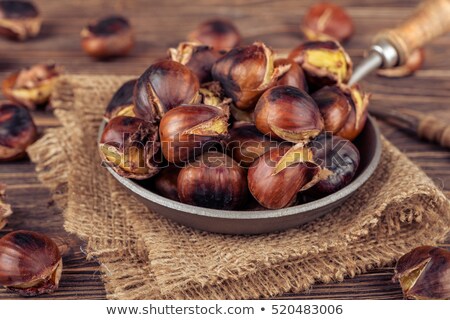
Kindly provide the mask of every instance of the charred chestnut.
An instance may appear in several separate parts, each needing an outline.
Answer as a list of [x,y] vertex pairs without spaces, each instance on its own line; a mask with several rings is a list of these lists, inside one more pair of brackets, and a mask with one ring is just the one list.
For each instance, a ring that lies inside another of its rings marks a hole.
[[134,113],[133,108],[134,110],[133,95],[134,89],[137,79],[133,79],[126,82],[117,90],[108,104],[104,115],[104,119],[108,120],[117,116],[129,116],[133,117]]
[[22,41],[36,36],[40,32],[42,21],[36,6],[30,1],[5,0],[0,2],[0,35],[13,40],[18,40]]
[[314,91],[324,86],[345,83],[349,80],[352,73],[352,63],[350,58],[346,52],[338,42],[334,41],[309,41],[311,42],[306,42],[299,46],[290,53],[289,58],[299,64],[305,72],[308,83]]
[[4,201],[6,185],[0,183],[0,231],[7,223],[7,218],[12,214],[12,210],[10,205]]
[[23,157],[26,153],[26,148],[36,140],[37,136],[37,130],[29,111],[24,107],[8,103],[2,103],[0,106],[0,161],[6,161],[15,160]]
[[350,102],[346,94],[337,86],[327,86],[315,92],[311,96],[316,103],[324,120],[324,125],[325,131],[335,134],[341,130],[346,123],[352,109]]
[[244,110],[248,110],[254,107],[258,99],[265,90],[275,85],[279,78],[289,70],[291,64],[274,67],[274,54],[272,50],[260,42],[256,42],[252,45],[244,47],[234,48],[217,61],[212,70],[214,80],[219,81],[224,89],[226,95],[232,99],[236,107]]
[[405,64],[393,68],[381,69],[377,70],[377,75],[390,78],[398,78],[410,76],[416,72],[417,70],[421,69],[424,63],[425,59],[425,51],[422,47],[418,49],[414,50],[411,54],[407,59]]
[[2,83],[2,91],[5,96],[16,103],[23,105],[32,110],[39,106],[46,105],[49,101],[57,80],[60,73],[58,68],[54,65],[38,64],[14,73],[7,77]]
[[312,153],[314,162],[322,168],[322,175],[318,182],[308,191],[308,193],[321,196],[328,195],[337,191],[348,185],[352,180],[358,168],[360,161],[360,155],[358,149],[348,140],[329,134],[321,134],[312,141],[308,146]]
[[421,246],[404,255],[399,259],[395,268],[395,274],[392,281],[399,281],[404,295],[407,299],[450,299],[450,251],[438,247],[426,246]]
[[201,105],[184,105],[175,108],[166,113],[160,123],[159,129],[163,155],[169,162],[177,164],[185,164],[189,160],[202,153],[212,145],[219,143],[225,138],[228,132],[228,119],[229,115],[223,109],[211,106]]
[[258,130],[264,134],[268,134],[274,137],[296,143],[300,142],[304,142],[318,135],[324,129],[324,124],[319,109],[313,99],[305,92],[299,89],[288,86],[278,86],[268,90],[262,95],[257,104],[254,112],[255,116],[255,123]]
[[198,79],[192,71],[180,63],[168,60],[164,60],[151,65],[139,78],[136,84],[134,94],[134,100],[135,104],[134,111],[137,117],[152,121],[158,120],[162,118],[166,112],[175,107],[184,104],[192,104],[198,102],[200,85]]
[[272,148],[275,148],[282,143],[278,141],[271,139],[270,136],[264,135],[259,131],[257,129],[254,124],[243,122],[237,122],[229,132],[229,135],[226,146],[227,152],[238,164],[244,167],[248,167],[260,156],[267,152]]
[[297,197],[297,193],[310,187],[319,171],[319,168],[314,164],[311,151],[307,148],[297,146],[293,147],[284,145],[277,148],[273,148],[257,159],[251,166],[248,171],[248,183],[249,189],[254,198],[264,207],[270,209],[278,209],[290,206],[295,203]]
[[160,144],[158,141],[158,136],[157,127],[151,123],[144,120],[132,117],[122,116],[117,116],[109,121],[105,127],[100,140],[99,147],[100,154],[105,163],[111,167],[120,175],[127,178],[139,179],[140,180],[150,178],[160,171],[159,170],[157,154],[160,149]]
[[248,193],[246,175],[245,170],[229,157],[224,154],[216,152],[207,152],[198,157],[195,162],[188,164],[185,168],[181,169],[178,179],[178,191],[181,202],[197,206],[218,209],[231,210],[240,208],[246,201]]
[[198,26],[194,31],[190,33],[188,37],[189,41],[198,42],[212,47],[216,50],[229,50],[234,47],[238,46],[241,40],[241,36],[238,30],[235,25],[231,22],[226,20],[218,19],[206,21]]
[[212,81],[211,69],[214,64],[224,54],[209,46],[190,42],[181,42],[177,48],[169,48],[169,56],[172,60],[180,63],[188,67],[197,77],[201,83]]
[[40,233],[23,230],[12,232],[0,239],[0,284],[10,290],[24,296],[35,296],[41,294],[54,292],[58,287],[62,271],[62,259],[58,247],[52,239],[45,235]]
[[277,59],[275,62],[275,67],[279,67],[283,66],[290,65],[289,70],[283,75],[279,78],[276,85],[281,85],[292,86],[300,89],[308,93],[308,86],[303,69],[299,65],[294,62],[287,59]]
[[311,7],[301,23],[301,29],[308,40],[317,40],[321,41],[328,40],[335,40],[342,42],[349,39],[352,35],[354,30],[353,21],[344,9],[336,4],[328,3],[319,3]]
[[100,59],[125,56],[131,51],[134,46],[134,34],[131,26],[129,22],[125,17],[119,16],[109,16],[86,26],[81,32],[81,44],[83,49],[89,56]]
[[169,199],[176,201],[180,201],[178,194],[177,182],[179,173],[181,169],[175,166],[170,166],[163,169],[158,175],[153,178],[153,188],[156,193]]

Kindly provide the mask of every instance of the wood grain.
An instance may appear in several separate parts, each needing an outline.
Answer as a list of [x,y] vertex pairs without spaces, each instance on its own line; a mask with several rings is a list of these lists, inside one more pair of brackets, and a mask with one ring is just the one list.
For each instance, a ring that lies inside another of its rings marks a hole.
[[[64,66],[67,72],[98,74],[140,74],[155,59],[164,55],[167,48],[184,39],[185,35],[200,22],[210,17],[221,16],[230,18],[237,24],[243,34],[245,43],[261,40],[282,51],[287,51],[302,41],[299,31],[299,22],[306,10],[314,1],[281,0],[277,1],[269,0],[196,0],[184,1],[180,0],[160,1],[131,0],[125,1],[97,0],[83,1],[36,0],[43,14],[45,23],[42,34],[38,38],[25,43],[16,43],[0,39],[0,80],[13,70],[40,62],[52,61]],[[24,229],[38,230],[53,235],[68,237],[73,241],[73,252],[63,259],[65,265],[60,289],[52,295],[44,295],[38,299],[105,299],[105,293],[98,265],[95,261],[86,261],[83,252],[83,243],[64,231],[62,213],[56,208],[47,189],[39,182],[34,172],[34,165],[27,160],[0,165],[0,181],[9,185],[7,199],[13,206],[14,213],[8,226],[0,232],[0,237],[11,230]],[[391,108],[406,107],[433,114],[443,119],[450,120],[448,105],[450,98],[450,65],[447,60],[450,49],[450,38],[448,35],[433,41],[426,49],[426,64],[414,77],[399,79],[388,79],[371,76],[365,82],[365,87],[373,93],[372,103]],[[89,21],[97,17],[121,11],[130,18],[136,30],[138,43],[131,56],[108,62],[97,62],[82,54],[79,43],[79,31]],[[345,6],[355,22],[356,33],[346,47],[356,63],[361,59],[374,34],[381,29],[394,26],[409,14],[418,1],[370,0],[342,0],[334,2]],[[285,299],[402,299],[400,286],[391,282],[392,268],[384,268],[334,284],[317,284],[309,292],[299,295],[284,295]],[[441,147],[421,141],[385,124],[380,123],[383,134],[425,171],[446,194],[450,197],[450,153]],[[53,115],[41,111],[33,114],[41,130],[59,125]],[[14,299],[19,298],[0,288],[0,299]],[[450,248],[450,237],[443,246]]]

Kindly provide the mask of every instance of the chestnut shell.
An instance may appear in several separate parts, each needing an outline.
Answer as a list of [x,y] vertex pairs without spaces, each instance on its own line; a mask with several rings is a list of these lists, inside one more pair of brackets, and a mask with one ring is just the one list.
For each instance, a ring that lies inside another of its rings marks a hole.
[[122,110],[127,107],[133,106],[133,98],[134,88],[138,79],[133,79],[124,83],[114,94],[107,106],[105,112],[104,119],[110,119],[116,116]]

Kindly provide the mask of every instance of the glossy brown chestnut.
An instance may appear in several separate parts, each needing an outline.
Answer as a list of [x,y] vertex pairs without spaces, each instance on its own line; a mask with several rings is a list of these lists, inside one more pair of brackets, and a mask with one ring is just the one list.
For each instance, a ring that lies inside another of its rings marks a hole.
[[345,83],[349,80],[352,73],[352,63],[350,58],[346,52],[338,42],[334,41],[310,41],[304,43],[293,50],[290,54],[288,58],[294,61],[300,65],[304,71],[309,85],[310,85],[311,92],[321,88],[322,86]]
[[174,166],[169,166],[164,168],[160,173],[153,178],[153,190],[158,194],[172,200],[176,201],[180,201],[178,194],[177,182],[179,173],[181,168]]
[[170,48],[168,51],[170,59],[186,66],[195,74],[201,83],[209,82],[212,81],[211,69],[215,62],[222,57],[224,53],[216,50],[209,46],[191,42],[183,42],[179,44],[177,48]]
[[290,68],[290,64],[274,67],[274,55],[273,51],[261,42],[256,42],[252,45],[233,49],[216,62],[212,69],[212,73],[214,80],[219,81],[224,89],[226,96],[231,98],[236,107],[244,110],[248,110],[252,109],[263,92],[276,84],[280,77],[286,73]]
[[365,93],[359,85],[355,85],[350,88],[345,86],[342,87],[346,95],[351,107],[351,111],[343,128],[335,134],[339,136],[352,141],[359,135],[364,128],[367,119],[368,113],[368,107],[369,103],[370,95]]
[[131,51],[134,46],[134,32],[127,18],[120,16],[110,16],[101,19],[85,27],[81,32],[81,45],[83,49],[89,56],[100,59],[125,56]]
[[[229,132],[229,136],[226,142],[226,149],[228,154],[241,166],[248,167],[260,156],[267,152],[272,148],[276,148],[277,146],[282,144],[282,142],[272,139],[268,135],[264,135],[258,130],[254,124],[245,122],[236,122],[233,127]],[[284,142],[287,146],[290,143]]]
[[0,284],[10,290],[24,296],[35,296],[41,294],[54,292],[58,287],[62,271],[62,259],[58,247],[52,239],[43,234],[35,232],[21,230],[9,233],[0,239]]
[[108,120],[117,116],[129,116],[134,117],[134,110],[133,95],[134,89],[137,79],[133,79],[126,82],[117,90],[108,104],[104,115],[104,119],[108,121]]
[[0,103],[0,162],[14,160],[22,158],[26,153],[26,148],[36,140],[37,136],[37,130],[32,118],[27,108],[9,103]]
[[425,51],[422,47],[413,51],[406,61],[406,63],[402,65],[393,68],[381,69],[377,70],[377,75],[390,78],[398,78],[410,76],[414,74],[417,70],[421,69],[424,63],[425,59]]
[[38,64],[27,68],[23,69],[18,72],[13,73],[3,80],[2,85],[2,92],[7,98],[32,110],[36,109],[36,107],[46,105],[49,101],[57,80],[60,74],[59,68],[54,65]]
[[139,78],[135,86],[134,97],[135,106],[134,111],[136,116],[146,120],[153,121],[161,119],[167,111],[179,105],[197,103],[199,98],[199,92],[200,85],[198,79],[192,71],[182,64],[174,61],[164,60],[151,65]]
[[410,299],[435,299],[446,300],[450,299],[450,251],[442,248],[429,246],[422,246],[416,248],[404,255],[399,259],[395,268],[395,274],[392,281],[399,281],[405,298]]
[[196,42],[210,46],[219,51],[224,50],[229,50],[234,47],[238,46],[241,40],[241,36],[237,28],[231,21],[219,19],[215,19],[206,21],[198,26],[195,30],[188,35],[189,41]]
[[207,152],[198,157],[195,162],[188,164],[185,168],[181,169],[178,179],[178,191],[181,202],[192,205],[210,208],[228,210],[238,209],[242,207],[246,201],[248,193],[246,174],[244,169],[239,166],[236,162],[226,155],[218,152]]
[[100,140],[99,147],[100,154],[105,163],[111,167],[120,175],[127,178],[139,179],[140,180],[150,178],[160,171],[158,164],[159,160],[157,156],[160,146],[158,139],[158,134],[157,127],[153,124],[144,120],[132,117],[122,116],[117,116],[109,121],[105,127]]
[[300,89],[308,93],[308,85],[302,68],[297,64],[293,61],[286,59],[278,59],[274,62],[275,67],[279,67],[287,65],[291,65],[290,66],[289,70],[282,76],[277,81],[276,85],[281,85],[292,86]]
[[335,4],[324,2],[313,5],[309,10],[302,21],[301,26],[301,30],[307,39],[313,41],[318,40],[322,41],[327,40],[335,40],[342,42],[349,39],[352,35],[354,31],[353,22],[351,18],[343,8]]
[[274,137],[296,143],[300,142],[304,142],[318,135],[324,129],[324,124],[319,109],[313,99],[305,92],[297,88],[288,86],[277,86],[268,90],[262,95],[257,104],[254,112],[255,116],[255,123],[258,130],[264,134],[268,134]]
[[248,183],[249,189],[254,198],[264,207],[270,209],[280,209],[294,204],[297,198],[297,193],[310,187],[310,183],[313,182],[315,177],[319,173],[319,168],[312,163],[312,154],[307,148],[284,146],[273,148],[257,159],[250,167],[248,171]]
[[6,185],[0,183],[0,231],[7,223],[7,219],[12,213],[11,205],[5,202],[4,197],[5,199],[5,195]]
[[3,1],[0,1],[0,35],[10,39],[22,41],[37,36],[41,28],[42,20],[36,7],[32,2],[26,1],[16,1],[7,0]]
[[311,96],[316,103],[324,120],[324,125],[325,131],[335,134],[341,130],[346,123],[352,109],[350,102],[346,94],[338,86],[326,86],[315,92]]
[[161,121],[159,129],[163,155],[170,162],[180,165],[184,164],[196,156],[201,154],[211,146],[220,142],[225,139],[228,132],[228,119],[229,115],[223,109],[211,106],[201,105],[184,105],[175,108],[167,112]]
[[308,191],[309,194],[322,196],[331,194],[345,187],[351,182],[357,171],[360,161],[360,155],[358,149],[348,140],[328,134],[322,134],[315,138],[308,146],[313,155],[313,162],[320,166],[323,170],[321,179]]

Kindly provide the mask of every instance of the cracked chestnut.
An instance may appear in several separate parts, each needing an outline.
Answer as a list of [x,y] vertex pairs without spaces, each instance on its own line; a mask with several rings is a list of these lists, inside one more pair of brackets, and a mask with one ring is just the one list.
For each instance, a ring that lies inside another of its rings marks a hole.
[[198,102],[199,98],[199,89],[200,87],[199,80],[191,70],[182,64],[174,61],[164,60],[153,64],[140,76],[136,84],[134,94],[134,104],[135,102],[134,112],[136,116],[149,121],[156,121],[161,119],[168,110],[183,104],[193,104]]
[[0,2],[0,35],[10,39],[22,41],[31,38],[36,37],[40,31],[42,22],[39,12],[35,5],[31,2],[27,1],[5,0]]
[[37,137],[37,130],[32,118],[27,108],[10,103],[2,103],[0,106],[0,161],[9,161],[19,159],[25,156],[27,147],[35,141]]
[[103,118],[107,121],[117,116],[129,116],[133,117],[134,113],[133,109],[134,109],[133,97],[134,89],[137,79],[133,79],[124,83],[115,93],[108,104]]
[[104,59],[124,56],[128,55],[134,46],[134,32],[127,18],[120,16],[108,16],[88,25],[81,32],[81,45],[84,51],[91,57],[99,59]]
[[41,294],[54,292],[58,287],[62,271],[62,258],[58,247],[52,239],[43,234],[35,232],[22,230],[9,233],[0,239],[0,284],[10,290],[24,296],[36,296]]
[[161,145],[158,141],[158,133],[157,128],[154,124],[138,118],[123,116],[117,116],[109,121],[105,127],[102,134],[99,145],[100,154],[105,163],[121,176],[140,180],[150,178],[160,171],[159,162],[157,155]]
[[181,202],[188,204],[197,206],[217,209],[230,210],[241,208],[246,203],[248,192],[246,175],[245,170],[238,165],[235,161],[226,155],[218,152],[207,152],[198,157],[195,161],[189,164],[180,171],[178,178],[178,191]]
[[188,36],[189,41],[196,42],[210,46],[219,51],[224,50],[229,50],[239,45],[241,40],[241,36],[237,28],[231,21],[220,19],[215,19],[206,21],[199,25],[195,30],[191,32]]

